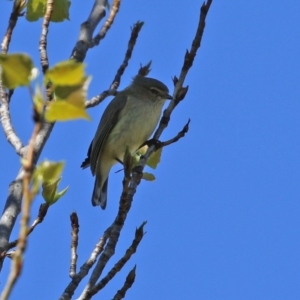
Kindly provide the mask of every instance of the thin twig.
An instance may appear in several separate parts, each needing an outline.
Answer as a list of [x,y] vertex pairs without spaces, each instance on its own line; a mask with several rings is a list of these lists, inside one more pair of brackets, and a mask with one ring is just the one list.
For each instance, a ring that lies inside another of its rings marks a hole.
[[0,96],[1,100],[0,113],[2,126],[6,137],[8,141],[13,147],[18,155],[22,156],[23,154],[22,150],[23,146],[23,145],[20,139],[16,133],[12,125],[11,120],[9,105],[8,96],[3,86],[2,87],[2,82],[0,82]]
[[189,128],[190,119],[189,119],[185,126],[183,128],[175,137],[164,142],[160,142],[158,148],[161,148],[172,144],[176,142],[183,137],[184,137],[187,132],[188,132]]
[[73,276],[72,280],[66,288],[63,293],[59,299],[64,300],[71,299],[74,294],[74,292],[83,278],[86,276],[95,263],[97,258],[103,250],[104,247],[107,241],[111,234],[112,228],[113,225],[106,229],[106,230],[95,247],[90,257],[81,267],[79,272],[74,276]]
[[106,285],[123,267],[129,260],[131,257],[136,251],[138,246],[142,239],[144,235],[144,231],[143,229],[146,223],[147,222],[143,222],[141,226],[137,228],[135,233],[135,237],[130,246],[126,251],[126,252],[123,256],[114,266],[108,273],[104,278],[102,278],[100,282],[95,285],[96,286],[91,289],[90,295],[94,295],[106,286]]
[[[10,97],[7,93],[1,82],[0,83],[0,92],[1,102],[0,113],[2,126],[5,134],[8,141],[14,148],[17,154],[21,156],[21,150],[23,147],[22,143],[20,139],[17,135],[11,123],[11,120],[9,108],[9,103]],[[9,21],[8,27],[2,42],[1,46],[3,55],[4,53],[5,55],[8,51],[13,31],[16,25],[22,9],[22,5],[25,4],[20,1],[15,1],[12,10]]]
[[125,298],[126,293],[132,285],[134,283],[136,274],[136,266],[134,266],[134,267],[129,273],[126,278],[125,282],[123,286],[120,290],[118,290],[116,294],[113,298],[112,300],[120,300],[124,298]]
[[71,245],[71,256],[70,271],[69,273],[71,278],[73,278],[75,276],[76,272],[77,261],[78,257],[77,252],[78,240],[79,226],[79,222],[77,214],[74,211],[70,216],[71,226],[72,230],[71,234],[72,238]]
[[90,46],[92,47],[99,44],[100,42],[105,36],[107,32],[110,28],[113,23],[117,13],[118,13],[121,1],[122,0],[114,0],[110,10],[110,14],[105,23],[102,27],[100,31],[94,38]]
[[1,47],[2,49],[2,53],[6,54],[8,51],[10,43],[12,36],[13,31],[17,23],[19,16],[22,16],[21,11],[25,1],[19,1],[15,0],[10,17],[8,27],[2,42]]
[[144,24],[144,22],[138,21],[133,25],[133,27],[131,30],[131,34],[123,62],[119,68],[114,79],[112,84],[110,88],[116,90],[119,86],[121,80],[121,76],[122,76],[125,70],[128,65],[129,60],[130,60],[136,43],[139,33],[142,28]]
[[85,102],[85,107],[88,108],[93,107],[97,105],[106,99],[106,97],[113,95],[116,95],[116,91],[120,84],[121,80],[121,78],[125,70],[132,55],[138,36],[139,33],[144,23],[139,21],[134,24],[134,25],[131,31],[131,35],[128,44],[124,59],[117,72],[110,86],[109,90],[105,91],[98,95],[94,97],[90,100]]
[[[205,26],[206,17],[210,7],[212,0],[209,0],[201,6],[199,20],[198,25],[194,39],[192,43],[190,51],[186,52],[182,68],[180,74],[179,78],[176,77],[173,79],[175,84],[175,88],[173,96],[174,101],[171,101],[167,108],[164,112],[159,125],[153,137],[154,139],[158,140],[164,130],[167,126],[172,112],[178,104],[185,96],[188,90],[188,87],[182,87],[183,83],[192,64],[198,50],[200,46]],[[150,156],[155,150],[155,144],[154,146],[149,147],[146,153],[139,162],[139,166],[143,169],[147,161]],[[133,185],[136,186],[136,184]]]
[[39,44],[40,58],[43,73],[44,75],[49,66],[49,63],[47,51],[47,38],[50,21],[53,9],[53,6],[54,0],[47,0],[45,16],[44,17],[42,27],[42,31]]
[[33,170],[34,154],[34,150],[35,140],[42,126],[41,122],[36,122],[31,139],[30,140],[27,154],[26,159],[23,163],[24,172],[23,183],[23,203],[22,210],[21,225],[17,247],[17,249],[13,257],[13,262],[11,271],[6,285],[3,291],[1,296],[1,300],[5,300],[8,299],[13,287],[17,280],[22,270],[23,262],[23,255],[26,248],[27,240],[28,226],[28,222],[30,218],[30,209],[33,195],[30,189],[30,183],[32,175]]
[[[31,234],[38,224],[42,223],[46,215],[49,208],[49,204],[48,203],[44,203],[40,205],[39,212],[37,218],[34,220],[27,233],[27,236]],[[5,256],[7,254],[6,252],[10,249],[16,247],[18,243],[18,239],[16,239],[8,244],[8,250],[1,253],[1,257]]]

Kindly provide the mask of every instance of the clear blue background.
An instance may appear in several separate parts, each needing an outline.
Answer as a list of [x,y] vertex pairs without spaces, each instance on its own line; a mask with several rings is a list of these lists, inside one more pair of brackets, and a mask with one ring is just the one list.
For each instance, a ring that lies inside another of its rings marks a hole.
[[[300,28],[300,1],[214,1],[209,14],[201,48],[185,83],[190,86],[187,96],[174,112],[169,126],[162,136],[162,140],[173,137],[191,117],[190,130],[186,137],[163,151],[162,162],[154,173],[157,179],[154,183],[144,182],[140,185],[114,258],[119,258],[131,242],[136,227],[147,219],[146,234],[136,253],[124,269],[95,299],[111,299],[117,289],[121,287],[129,270],[137,263],[136,281],[128,293],[127,299],[274,299],[300,299],[300,196],[300,126]],[[83,171],[79,168],[98,124],[98,120],[109,100],[90,111],[93,122],[80,121],[57,123],[40,159],[67,160],[61,187],[70,186],[68,193],[59,203],[50,209],[44,223],[38,227],[30,237],[22,276],[13,292],[11,299],[57,299],[69,282],[70,238],[69,215],[74,209],[80,217],[79,266],[85,261],[104,230],[112,221],[116,212],[121,189],[122,173],[111,173],[109,187],[109,203],[105,211],[92,207],[90,201],[93,183],[93,178],[88,170]],[[131,63],[122,79],[121,89],[128,85],[141,64],[153,60],[151,76],[160,79],[172,89],[171,76],[179,75],[185,51],[190,45],[195,33],[201,1],[123,1],[113,27],[99,46],[90,50],[86,58],[87,72],[93,76],[89,92],[89,98],[107,89],[124,56],[131,27],[137,20],[145,21]],[[93,1],[73,1],[70,12],[70,21],[50,26],[48,48],[51,65],[68,58],[77,39],[80,25],[87,17]],[[14,32],[9,52],[27,52],[34,58],[35,64],[39,66],[38,44],[42,22],[29,23],[21,17]],[[32,131],[31,101],[25,88],[15,92],[11,105],[12,122],[23,142],[27,143]],[[1,200],[4,206],[9,183],[15,178],[19,168],[19,159],[1,132],[0,139]],[[4,37],[12,2],[1,1],[0,36]],[[6,259],[0,282],[3,289],[11,263]],[[38,197],[34,202],[32,216],[35,217],[42,199]],[[12,239],[17,237],[18,230],[13,230]]]

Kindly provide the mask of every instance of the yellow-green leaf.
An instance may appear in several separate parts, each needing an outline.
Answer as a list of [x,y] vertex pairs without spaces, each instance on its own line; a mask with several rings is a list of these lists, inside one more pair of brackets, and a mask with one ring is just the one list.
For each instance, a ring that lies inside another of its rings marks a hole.
[[61,22],[65,20],[65,19],[69,20],[69,8],[71,4],[71,2],[67,0],[55,0],[54,2],[52,15],[51,16],[51,21],[54,22]]
[[47,183],[44,182],[42,185],[43,191],[42,190],[42,195],[46,203],[47,203],[50,205],[54,204],[56,202],[67,192],[68,188],[67,186],[64,190],[60,191],[62,192],[57,193],[58,185],[61,179],[61,177],[50,183],[49,182]]
[[26,15],[26,19],[29,21],[36,21],[44,16],[46,9],[46,0],[28,0],[27,7]]
[[51,81],[54,86],[69,86],[81,84],[86,80],[86,77],[84,71],[84,67],[85,67],[83,63],[79,63],[74,60],[70,60],[59,63],[52,68],[47,71],[45,78],[46,82]]
[[57,101],[50,102],[46,111],[45,116],[46,120],[50,122],[61,121],[66,121],[81,118],[88,120],[90,120],[90,118],[86,111],[85,106],[86,97],[87,91],[87,87],[90,81],[90,78],[85,78],[85,81],[79,85],[73,86],[63,86],[55,88],[55,94]]
[[159,149],[153,153],[152,154],[149,158],[147,162],[147,165],[152,168],[155,169],[156,169],[157,165],[159,164],[162,152],[162,148]]
[[82,118],[88,120],[90,120],[90,118],[86,111],[84,107],[76,106],[66,101],[57,101],[52,103],[51,103],[45,114],[45,117],[48,122],[63,121],[67,121]]
[[[29,21],[36,21],[41,18],[44,17],[46,10],[46,6],[47,0],[28,0],[26,18]],[[65,20],[65,19],[69,19],[69,9],[71,2],[68,0],[54,0],[52,13],[51,15],[51,19],[49,19],[53,22],[61,22]]]
[[29,85],[30,81],[31,72],[33,68],[33,63],[31,59],[28,55],[22,54],[9,54],[11,55],[0,54],[0,68],[1,78],[4,86],[10,89],[13,89],[19,86],[24,86]]
[[154,181],[155,180],[155,176],[151,173],[143,172],[143,177],[141,177],[145,180],[150,181]]
[[54,199],[53,198],[54,202],[53,203],[57,202],[67,191],[69,187],[67,187],[61,191],[60,192],[55,194]]
[[46,160],[45,160],[37,166],[35,172],[34,171],[34,176],[41,179],[41,181],[46,182],[52,182],[59,178],[61,174],[65,164],[63,161],[59,162],[54,162]]
[[[45,201],[49,204],[51,204],[52,203],[57,190],[58,184],[58,182],[56,181],[49,183],[43,183],[42,186],[42,195]],[[60,178],[57,180],[60,181]]]

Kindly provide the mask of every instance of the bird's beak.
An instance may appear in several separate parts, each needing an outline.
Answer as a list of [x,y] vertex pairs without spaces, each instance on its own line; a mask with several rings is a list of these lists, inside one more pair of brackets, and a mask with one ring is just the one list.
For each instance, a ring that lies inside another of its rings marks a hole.
[[166,97],[166,99],[173,100],[173,97],[171,95],[167,94]]

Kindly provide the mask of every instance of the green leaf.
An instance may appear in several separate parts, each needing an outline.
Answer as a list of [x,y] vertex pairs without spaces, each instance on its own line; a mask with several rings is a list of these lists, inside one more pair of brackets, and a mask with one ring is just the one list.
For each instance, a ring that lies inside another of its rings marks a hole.
[[51,21],[54,22],[61,22],[65,20],[65,19],[69,20],[69,8],[71,4],[71,2],[67,0],[55,0],[54,2],[52,15],[51,16]]
[[154,175],[151,173],[143,172],[143,177],[142,178],[147,181],[154,181],[156,179]]
[[86,111],[85,106],[86,96],[87,92],[87,88],[90,81],[90,77],[85,77],[85,81],[79,85],[71,86],[59,86],[54,89],[55,96],[57,97],[57,101],[53,101],[49,104],[47,109],[45,115],[46,120],[50,122],[61,121],[66,121],[81,118],[88,120],[90,120],[90,118]]
[[28,55],[22,54],[9,54],[11,55],[0,54],[0,68],[1,78],[4,86],[10,89],[13,89],[19,86],[25,86],[29,85],[30,81],[31,72],[33,68],[33,63],[31,59]]
[[45,76],[45,80],[46,82],[51,81],[54,86],[71,86],[81,84],[86,81],[86,78],[84,70],[85,65],[83,63],[79,63],[72,59],[59,63],[52,68],[47,71]]
[[53,182],[59,178],[61,174],[65,164],[63,161],[59,162],[54,162],[46,160],[38,165],[37,166],[33,174],[33,185],[35,190],[41,183],[49,183]]
[[60,192],[55,194],[54,201],[53,203],[57,202],[67,191],[69,187],[67,187],[61,191]]
[[[29,21],[36,21],[41,18],[43,18],[46,12],[46,6],[47,0],[28,0],[26,18]],[[53,22],[61,22],[65,20],[65,19],[69,19],[69,8],[71,4],[72,3],[68,0],[54,0],[53,7],[53,9],[50,20]]]
[[153,153],[152,154],[149,158],[147,162],[147,165],[153,169],[157,169],[156,168],[160,161],[162,152],[162,148],[159,149]]
[[90,118],[86,111],[84,106],[79,106],[73,105],[73,104],[66,101],[57,101],[50,104],[48,109],[45,114],[45,118],[48,122],[63,121],[67,121],[81,118],[83,119],[90,120]]
[[27,7],[26,15],[26,19],[29,21],[36,21],[44,16],[46,8],[46,0],[28,0]]
[[62,192],[57,193],[58,185],[61,179],[61,177],[50,183],[43,183],[42,186],[43,190],[42,195],[46,203],[50,205],[54,204],[56,202],[67,192],[68,188],[67,186],[64,190],[60,191]]

